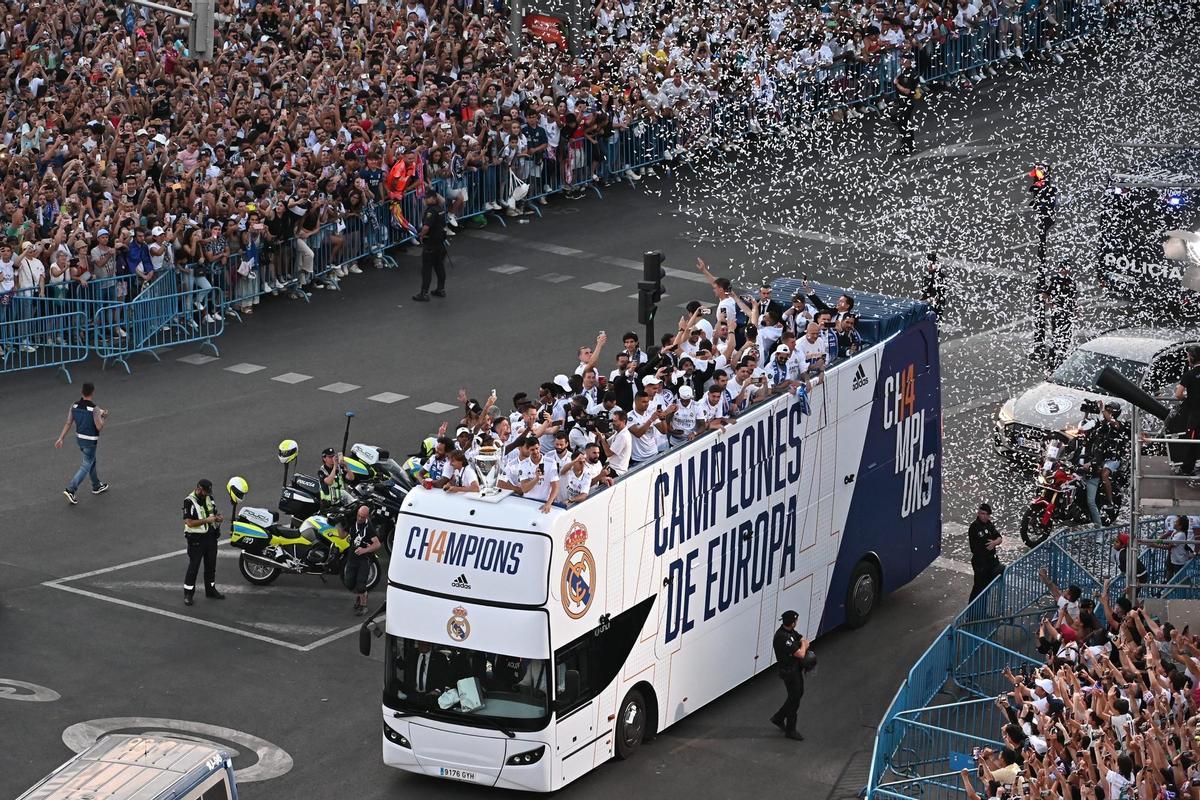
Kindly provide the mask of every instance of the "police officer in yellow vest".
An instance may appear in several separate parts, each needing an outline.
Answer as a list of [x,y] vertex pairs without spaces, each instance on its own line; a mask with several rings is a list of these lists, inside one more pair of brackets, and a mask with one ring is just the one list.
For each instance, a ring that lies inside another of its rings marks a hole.
[[215,585],[215,574],[218,542],[223,515],[218,514],[212,496],[212,483],[207,479],[201,479],[193,493],[188,495],[183,502],[184,531],[187,542],[187,553],[189,561],[184,584],[184,604],[192,606],[196,580],[202,559],[204,564],[205,596],[212,599],[224,599],[224,595],[218,591]]
[[322,463],[318,470],[318,478],[320,482],[320,500],[322,509],[341,503],[351,497],[346,489],[346,468],[343,455],[332,448],[325,448],[322,453]]

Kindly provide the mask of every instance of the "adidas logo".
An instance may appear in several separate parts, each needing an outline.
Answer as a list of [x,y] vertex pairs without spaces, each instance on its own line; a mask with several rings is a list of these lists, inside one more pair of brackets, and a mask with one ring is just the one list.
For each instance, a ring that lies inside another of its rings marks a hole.
[[461,589],[470,590],[473,589],[465,574],[462,574],[451,583],[451,587]]
[[869,382],[869,380],[862,364],[860,364],[857,369],[852,381],[852,389],[857,390],[866,386]]

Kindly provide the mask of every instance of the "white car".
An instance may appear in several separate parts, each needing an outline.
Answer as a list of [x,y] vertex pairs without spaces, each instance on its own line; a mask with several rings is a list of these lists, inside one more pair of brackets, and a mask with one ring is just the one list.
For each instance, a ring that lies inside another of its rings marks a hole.
[[1128,413],[1129,404],[1095,385],[1095,378],[1102,368],[1110,366],[1153,396],[1171,395],[1186,363],[1185,348],[1200,343],[1194,336],[1183,336],[1180,332],[1149,328],[1130,328],[1106,332],[1077,347],[1054,372],[1049,379],[1006,401],[997,412],[992,442],[1000,454],[1015,461],[1037,460],[1044,440],[1051,431],[1066,432],[1082,419],[1080,406],[1084,399],[1117,400]]

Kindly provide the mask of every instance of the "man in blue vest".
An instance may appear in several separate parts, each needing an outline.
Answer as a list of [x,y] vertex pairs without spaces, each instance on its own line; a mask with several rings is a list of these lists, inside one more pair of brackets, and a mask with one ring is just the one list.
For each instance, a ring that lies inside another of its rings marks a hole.
[[93,399],[95,387],[91,382],[83,384],[81,398],[70,407],[66,421],[60,434],[55,443],[55,449],[61,449],[66,435],[74,425],[78,444],[82,454],[82,463],[64,491],[64,495],[72,506],[77,503],[76,491],[86,476],[91,478],[93,494],[100,494],[108,490],[109,486],[98,478],[96,466],[98,441],[108,415],[108,410],[97,407]]

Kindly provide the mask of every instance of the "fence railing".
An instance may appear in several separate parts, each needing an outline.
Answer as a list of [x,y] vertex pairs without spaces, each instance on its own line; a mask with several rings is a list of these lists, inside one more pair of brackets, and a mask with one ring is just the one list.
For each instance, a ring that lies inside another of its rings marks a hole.
[[[396,267],[388,249],[415,241],[424,203],[424,187],[416,187],[399,197],[344,214],[308,236],[279,241],[235,241],[221,260],[160,272],[149,285],[139,286],[136,276],[124,275],[81,283],[51,283],[41,290],[23,290],[0,296],[0,374],[54,366],[70,381],[69,365],[95,356],[129,370],[131,355],[194,342],[215,349],[214,339],[224,331],[225,318],[241,320],[265,295],[282,293],[309,301],[314,286],[336,288],[345,271],[369,261],[380,267]],[[506,224],[506,217],[541,214],[540,205],[548,195],[589,190],[602,197],[601,186],[610,181],[637,181],[641,171],[672,159],[696,127],[728,122],[728,112],[717,108],[711,120],[685,120],[683,128],[672,119],[639,120],[608,135],[575,138],[544,154],[449,175],[440,172],[431,182],[457,219]],[[918,70],[925,81],[951,81],[1009,58],[1010,49],[1021,46],[1031,53],[1089,33],[1100,21],[1099,5],[1073,0],[1049,0],[1017,19],[994,20],[928,44],[916,53]],[[869,62],[840,61],[798,77],[785,93],[806,102],[789,104],[790,113],[814,107],[830,110],[892,98],[900,55],[891,51]]]
[[[965,798],[960,769],[973,768],[972,747],[993,746],[1007,715],[995,699],[1012,686],[1002,673],[1006,667],[1018,673],[1023,666],[1039,667],[1045,660],[1037,651],[1037,629],[1043,617],[1056,608],[1042,577],[1042,570],[1060,588],[1077,584],[1085,597],[1099,598],[1107,580],[1110,603],[1123,594],[1125,586],[1114,546],[1118,534],[1129,531],[1128,525],[1078,531],[1061,531],[1015,561],[953,620],[912,667],[884,715],[877,731],[866,798]],[[1170,579],[1171,587],[1143,594],[1148,598],[1200,599],[1200,558],[1196,558]],[[1146,547],[1137,555],[1151,576],[1165,582],[1167,549]],[[1141,537],[1155,539],[1164,531],[1164,518],[1143,518],[1139,525]],[[1099,601],[1096,614],[1103,617]]]

